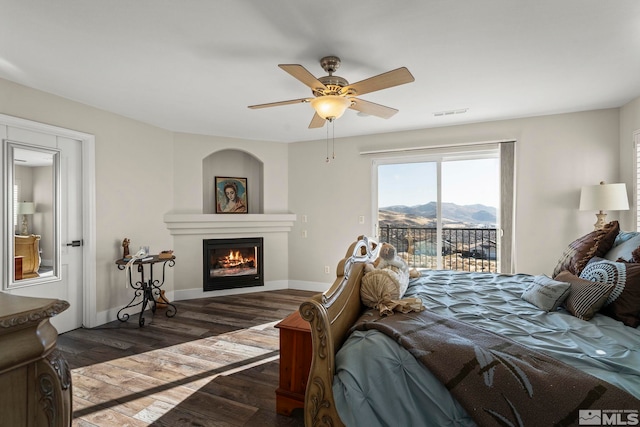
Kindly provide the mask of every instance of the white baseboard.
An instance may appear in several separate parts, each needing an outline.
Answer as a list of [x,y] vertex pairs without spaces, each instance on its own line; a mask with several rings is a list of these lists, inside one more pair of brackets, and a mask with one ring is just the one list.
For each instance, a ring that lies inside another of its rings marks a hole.
[[288,283],[285,279],[281,281],[272,281],[266,282],[264,286],[249,287],[228,289],[216,291],[203,291],[201,287],[192,289],[175,291],[175,299],[176,301],[210,297],[233,295],[278,290],[288,289]]
[[312,282],[306,281],[288,280],[288,289],[305,290],[305,291],[322,292],[328,290],[332,283]]

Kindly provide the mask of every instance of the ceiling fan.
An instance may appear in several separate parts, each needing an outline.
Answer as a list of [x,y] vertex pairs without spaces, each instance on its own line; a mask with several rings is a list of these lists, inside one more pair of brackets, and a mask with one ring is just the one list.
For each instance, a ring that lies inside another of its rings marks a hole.
[[340,67],[341,61],[337,56],[328,56],[320,59],[320,64],[328,75],[323,77],[317,78],[301,65],[297,64],[279,64],[278,66],[311,89],[314,97],[297,99],[249,106],[249,108],[254,109],[309,102],[314,109],[315,113],[308,128],[315,128],[322,127],[326,121],[332,121],[338,118],[349,108],[367,114],[387,119],[394,115],[399,110],[360,99],[356,97],[368,93],[412,82],[416,80],[406,67],[401,67],[385,73],[351,84],[345,79],[332,74]]

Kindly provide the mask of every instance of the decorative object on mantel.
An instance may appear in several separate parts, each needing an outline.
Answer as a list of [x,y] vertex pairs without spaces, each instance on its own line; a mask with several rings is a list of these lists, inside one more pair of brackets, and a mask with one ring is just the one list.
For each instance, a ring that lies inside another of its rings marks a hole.
[[596,214],[597,220],[594,226],[594,230],[599,230],[603,228],[606,222],[606,214],[602,211],[628,210],[629,208],[626,186],[624,183],[605,184],[602,180],[599,185],[583,186],[581,190],[580,204],[579,210],[595,210],[600,212]]
[[27,215],[32,215],[36,212],[35,209],[35,204],[32,202],[22,202],[17,204],[17,214],[22,216],[21,231],[21,235],[29,235],[28,226],[28,222]]
[[247,178],[221,177],[215,176],[215,189],[216,213],[244,213],[244,214],[248,213]]

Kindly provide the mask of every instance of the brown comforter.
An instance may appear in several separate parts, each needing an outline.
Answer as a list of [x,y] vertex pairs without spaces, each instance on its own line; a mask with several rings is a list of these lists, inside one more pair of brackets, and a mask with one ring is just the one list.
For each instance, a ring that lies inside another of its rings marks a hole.
[[363,330],[376,329],[390,336],[409,351],[439,379],[456,398],[474,420],[481,426],[563,426],[578,425],[579,415],[589,415],[585,410],[640,410],[640,400],[608,383],[499,335],[460,321],[443,317],[428,311],[417,313],[398,313],[388,317],[381,317],[374,311],[367,311],[352,329]]

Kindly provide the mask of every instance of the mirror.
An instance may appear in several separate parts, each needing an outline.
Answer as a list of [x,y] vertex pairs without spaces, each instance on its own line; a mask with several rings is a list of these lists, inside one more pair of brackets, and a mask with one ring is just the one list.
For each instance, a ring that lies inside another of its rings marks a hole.
[[5,289],[9,289],[52,281],[60,280],[60,166],[60,151],[55,149],[5,140],[5,210],[5,265]]

